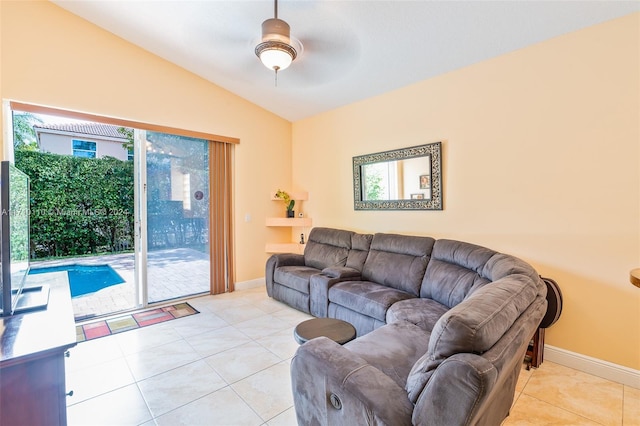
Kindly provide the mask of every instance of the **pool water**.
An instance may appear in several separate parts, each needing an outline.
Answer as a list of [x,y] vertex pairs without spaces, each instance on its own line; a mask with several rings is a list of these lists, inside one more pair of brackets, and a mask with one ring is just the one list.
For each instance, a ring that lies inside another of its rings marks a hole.
[[120,284],[125,282],[119,274],[112,268],[108,265],[68,265],[49,267],[35,268],[31,268],[29,274],[37,274],[53,272],[67,271],[72,297],[88,294],[113,285]]

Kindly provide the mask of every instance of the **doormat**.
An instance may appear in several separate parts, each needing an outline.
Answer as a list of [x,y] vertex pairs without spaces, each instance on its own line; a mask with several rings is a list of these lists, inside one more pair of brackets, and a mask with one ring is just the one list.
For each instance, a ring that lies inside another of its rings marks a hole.
[[200,312],[185,302],[158,308],[154,308],[109,319],[76,326],[77,342],[81,342],[123,332],[188,316],[199,313]]

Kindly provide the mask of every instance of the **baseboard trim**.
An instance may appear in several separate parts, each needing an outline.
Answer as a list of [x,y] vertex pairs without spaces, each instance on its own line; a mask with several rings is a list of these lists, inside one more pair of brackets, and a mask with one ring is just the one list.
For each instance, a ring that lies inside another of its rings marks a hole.
[[640,390],[640,371],[606,361],[584,355],[549,345],[545,345],[544,350],[544,360],[549,361],[590,374],[609,380],[614,381]]
[[245,290],[258,287],[263,286],[265,285],[265,281],[264,278],[257,278],[259,279],[255,279],[241,282],[236,282],[235,285],[235,290]]

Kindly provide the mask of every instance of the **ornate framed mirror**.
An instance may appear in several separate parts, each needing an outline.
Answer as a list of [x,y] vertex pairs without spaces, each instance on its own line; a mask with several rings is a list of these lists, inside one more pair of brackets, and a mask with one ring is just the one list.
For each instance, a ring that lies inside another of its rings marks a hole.
[[353,157],[354,203],[354,210],[442,210],[441,153],[441,141],[428,144],[382,152]]

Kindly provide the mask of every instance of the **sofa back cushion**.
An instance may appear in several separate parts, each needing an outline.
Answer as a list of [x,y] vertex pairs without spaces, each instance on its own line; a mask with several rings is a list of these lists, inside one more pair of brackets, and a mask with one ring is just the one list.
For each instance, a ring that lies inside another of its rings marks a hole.
[[408,377],[406,387],[410,400],[415,403],[420,393],[438,366],[449,357],[457,353],[469,353],[482,354],[493,346],[533,302],[541,291],[539,286],[526,275],[511,275],[479,288],[466,299],[443,315],[437,322],[430,336],[428,351],[414,365]]
[[378,233],[374,235],[370,247],[362,272],[363,280],[370,281],[418,296],[420,291],[420,286],[435,240],[430,237],[408,236],[403,235]]
[[528,263],[514,256],[500,253],[496,253],[485,265],[482,274],[490,280],[495,281],[500,279],[509,275],[518,274],[529,276],[534,281],[539,281],[539,275],[535,269]]
[[348,254],[347,260],[345,266],[352,268],[361,272],[362,270],[366,259],[368,255],[373,236],[372,234],[363,234],[353,233],[351,239],[351,249]]
[[351,247],[351,238],[354,233],[350,231],[328,228],[316,227],[311,230],[304,252],[304,261],[306,266],[321,270],[328,267],[335,266],[345,266],[348,254]]
[[420,297],[432,299],[450,308],[462,302],[471,292],[495,279],[487,276],[486,263],[497,253],[487,248],[472,244],[459,241],[440,239],[435,242],[432,254],[423,279],[420,291]]

